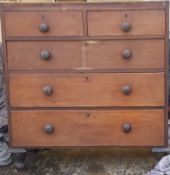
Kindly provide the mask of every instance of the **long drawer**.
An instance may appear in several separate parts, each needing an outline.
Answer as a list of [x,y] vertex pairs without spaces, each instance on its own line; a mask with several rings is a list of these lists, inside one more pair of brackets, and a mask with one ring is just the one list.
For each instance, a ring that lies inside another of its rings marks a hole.
[[88,23],[88,34],[91,36],[104,35],[102,36],[111,35],[164,35],[165,33],[165,11],[163,10],[133,10],[131,11],[90,11],[87,13]]
[[39,111],[37,110],[35,111],[12,111],[11,116],[11,130],[12,132],[11,139],[12,146],[22,147],[37,146],[126,146],[161,146],[165,144],[164,126],[164,110],[96,110],[79,110],[75,111],[73,110],[67,111],[43,110]]
[[8,60],[8,64],[9,70],[28,70],[63,69],[91,69],[89,70],[98,69],[131,69],[154,68],[164,68],[164,40],[154,39],[152,40],[124,40],[102,41],[91,40],[89,41],[23,41],[7,42]]
[[82,107],[119,106],[165,106],[164,73],[72,73],[69,74],[11,74],[9,77],[10,99],[10,103],[12,107],[78,107]]
[[82,12],[80,11],[24,11],[20,12],[16,11],[11,11],[13,12],[9,12],[5,13],[5,25],[6,35],[9,36],[25,36],[27,37],[34,36],[83,36],[83,27]]

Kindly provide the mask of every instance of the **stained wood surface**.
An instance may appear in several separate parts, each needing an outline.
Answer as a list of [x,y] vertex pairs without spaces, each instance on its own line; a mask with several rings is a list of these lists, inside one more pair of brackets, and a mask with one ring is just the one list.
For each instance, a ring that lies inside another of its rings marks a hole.
[[[156,68],[164,68],[164,40],[155,39],[151,40],[124,40],[102,41],[98,40],[80,41],[25,41],[7,42],[8,60],[8,64],[9,70],[28,70],[63,69],[121,69]],[[51,54],[51,59],[47,61],[42,60],[40,57],[40,53],[45,50],[49,51]],[[122,57],[122,51],[125,49],[130,49],[132,52],[132,56],[129,60]]]
[[[165,35],[167,31],[168,22],[164,20],[168,14],[165,8],[165,2],[144,3],[74,3],[46,4],[4,5],[2,19],[2,23],[5,57],[6,55],[5,64],[7,95],[9,104],[10,126],[11,145],[18,147],[25,147],[34,146],[40,147],[44,146],[48,147],[53,146],[162,146],[167,144],[167,102],[166,98],[167,94],[167,59],[167,39]],[[40,51],[45,48],[52,50],[52,59],[44,63],[39,57]],[[127,60],[123,60],[120,53],[125,47],[132,50],[133,55],[131,59]],[[49,123],[55,126],[55,132],[49,136],[43,132],[43,126]],[[49,24],[49,30],[46,34],[39,31],[39,26],[41,22]],[[127,122],[132,124],[132,130],[128,133],[122,132],[122,124]],[[132,29],[128,32],[123,32],[121,29],[122,22],[130,22]],[[46,86],[51,86],[53,90],[52,94],[48,96],[41,91]],[[133,91],[128,95],[123,94],[122,89],[125,85],[129,85]],[[74,69],[74,71],[68,71],[65,69]]]
[[[26,37],[33,36],[73,36],[77,35],[78,36],[82,36],[83,34],[83,29],[82,12],[80,11],[66,11],[68,12],[62,11],[42,11],[20,12],[14,11],[16,12],[9,12],[5,13],[5,23],[6,35],[9,36],[28,36]],[[49,31],[44,33],[39,31],[39,25],[42,23],[46,23],[49,27]]]
[[[88,111],[84,110],[70,111],[39,111],[13,111],[11,116],[12,142],[12,146],[26,147],[29,146],[126,146],[151,146],[155,145],[160,146],[164,145],[164,110],[99,110],[97,111],[93,110]],[[44,133],[43,129],[46,124],[52,124],[55,128],[54,133],[47,135],[49,134]],[[127,122],[131,123],[133,129],[128,133],[124,133],[122,129],[122,125]]]
[[[163,106],[165,105],[164,78],[164,73],[128,73],[130,74],[122,73],[80,73],[74,74],[13,74],[9,76],[10,100],[11,106],[16,107],[74,107],[78,106],[85,107],[89,106],[91,107],[96,106],[100,107],[101,106]],[[46,86],[51,86],[53,90],[52,94],[48,96],[43,94],[42,89]],[[130,85],[132,90],[131,94],[127,95],[123,95],[122,88],[126,85]]]
[[[88,33],[90,36],[103,35],[161,35],[165,34],[165,11],[163,10],[142,10],[136,11],[138,10],[134,10],[130,11],[92,11],[87,13],[88,19]],[[129,32],[123,32],[121,29],[121,23],[125,21],[126,21],[130,23],[132,28]]]
[[35,10],[57,10],[78,10],[82,9],[95,10],[104,10],[102,9],[109,10],[136,10],[134,9],[144,10],[148,9],[149,10],[155,10],[160,9],[165,10],[165,3],[166,2],[162,1],[153,2],[149,1],[141,2],[134,2],[130,3],[128,2],[124,3],[120,2],[107,2],[103,3],[99,2],[93,3],[84,3],[80,2],[68,3],[45,3],[47,4],[39,3],[26,3],[28,4],[23,3],[17,4],[19,3],[7,4],[3,4],[3,10],[6,11],[12,11]]
[[[49,69],[67,69],[80,68],[82,55],[82,47],[83,43],[82,42],[70,41],[36,41],[28,42],[30,41],[25,41],[21,42],[8,42],[7,46],[8,52],[8,65],[10,70],[22,70],[20,69],[28,70],[35,69],[33,70],[42,69],[42,70]],[[40,56],[40,53],[45,50],[46,50],[51,53],[51,57],[50,60],[42,60]]]
[[[164,66],[164,40],[116,40],[114,41],[91,41],[87,42],[86,61],[87,67],[94,68],[98,68],[121,69],[131,69],[152,68],[163,68]],[[126,59],[122,57],[122,52],[124,49],[128,49],[132,51],[132,56],[130,59]]]

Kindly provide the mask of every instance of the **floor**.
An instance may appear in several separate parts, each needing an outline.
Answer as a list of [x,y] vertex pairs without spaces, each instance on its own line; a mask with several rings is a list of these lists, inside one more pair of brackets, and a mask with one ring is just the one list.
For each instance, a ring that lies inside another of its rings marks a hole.
[[0,169],[0,175],[143,175],[149,170],[151,170],[162,156],[157,154],[155,155],[148,149],[131,149],[123,148],[125,149],[115,148],[67,148],[63,149],[57,149],[41,151],[40,153],[28,153],[27,158],[27,167],[25,171],[18,172],[13,165],[6,167]]

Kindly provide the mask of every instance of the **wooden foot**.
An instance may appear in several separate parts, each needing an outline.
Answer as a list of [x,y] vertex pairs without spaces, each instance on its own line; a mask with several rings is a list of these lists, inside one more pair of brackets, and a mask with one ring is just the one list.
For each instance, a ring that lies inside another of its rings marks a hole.
[[14,157],[14,162],[15,166],[17,169],[18,170],[23,170],[26,166],[26,153],[15,153],[13,159]]

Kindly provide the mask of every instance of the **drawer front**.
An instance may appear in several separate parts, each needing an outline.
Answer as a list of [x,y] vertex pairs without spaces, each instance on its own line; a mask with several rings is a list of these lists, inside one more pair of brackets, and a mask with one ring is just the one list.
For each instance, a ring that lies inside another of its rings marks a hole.
[[130,11],[89,11],[87,15],[88,19],[88,33],[90,36],[103,35],[164,35],[165,33],[165,11],[163,10],[132,10]]
[[164,130],[164,110],[99,110],[97,111],[93,110],[87,111],[81,110],[73,111],[75,110],[67,111],[44,111],[16,111],[12,112],[11,116],[12,146],[20,146],[24,147],[29,146],[161,146],[165,145]]
[[164,66],[164,40],[116,40],[114,41],[91,41],[87,42],[86,50],[86,64],[91,68],[95,68],[102,69],[106,68],[115,69],[126,69],[155,68],[163,68]]
[[130,74],[122,73],[76,73],[74,74],[14,74],[10,75],[9,87],[10,89],[10,100],[11,106],[16,107],[79,107],[108,106],[165,106],[164,93],[164,73],[128,73]]
[[48,69],[108,69],[119,69],[156,68],[164,68],[164,40],[159,40],[155,39],[153,40],[125,40],[103,41],[88,41],[84,42],[78,41],[23,41],[7,42],[8,58],[8,64],[9,70],[28,70],[39,69],[43,70]]
[[77,35],[78,36],[82,36],[83,34],[83,27],[82,12],[80,11],[32,11],[27,12],[25,11],[19,12],[15,11],[17,12],[6,12],[5,15],[5,23],[6,35],[9,36],[28,36],[26,37],[33,36],[73,36]]
[[69,69],[80,68],[81,64],[81,60],[82,54],[81,52],[82,44],[81,42],[67,41],[59,41],[61,42],[53,41],[36,41],[36,42],[23,41],[21,42],[9,42],[7,43],[8,55],[8,66],[10,70],[19,70],[26,69],[24,70],[39,69]]

